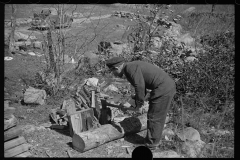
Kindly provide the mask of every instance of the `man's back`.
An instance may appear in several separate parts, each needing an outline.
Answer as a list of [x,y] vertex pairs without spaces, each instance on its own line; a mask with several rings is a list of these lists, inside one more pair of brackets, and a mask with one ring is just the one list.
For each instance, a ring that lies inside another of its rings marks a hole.
[[[137,83],[136,80],[138,81],[138,79],[144,79],[145,85],[146,88],[152,90],[158,88],[162,91],[158,94],[162,94],[166,93],[171,90],[174,85],[175,85],[173,80],[171,79],[167,73],[160,68],[152,64],[146,62],[140,61],[132,61],[134,62],[129,62],[125,64],[124,70],[126,77],[130,82],[134,87],[134,84]],[[135,82],[134,81],[135,78]]]

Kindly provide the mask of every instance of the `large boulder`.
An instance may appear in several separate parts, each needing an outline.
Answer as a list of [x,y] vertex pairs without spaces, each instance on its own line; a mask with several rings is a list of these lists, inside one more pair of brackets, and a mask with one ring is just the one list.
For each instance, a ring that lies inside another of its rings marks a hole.
[[181,149],[185,154],[192,158],[196,158],[202,155],[202,150],[206,144],[201,140],[200,133],[195,129],[191,127],[188,127],[181,131],[182,132],[177,133],[177,136],[183,141]]
[[32,87],[30,87],[27,89],[26,90],[24,94],[24,102],[28,104],[38,104],[43,105],[45,102],[45,98],[46,100],[47,95],[45,90],[36,89]]

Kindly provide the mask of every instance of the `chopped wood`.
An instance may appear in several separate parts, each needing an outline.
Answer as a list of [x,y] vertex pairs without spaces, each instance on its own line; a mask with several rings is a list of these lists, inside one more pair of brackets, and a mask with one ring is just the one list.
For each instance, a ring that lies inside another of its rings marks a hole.
[[15,126],[17,127],[13,127],[9,129],[4,132],[4,141],[6,141],[14,138],[19,136],[22,132],[21,126]]
[[22,153],[28,150],[31,146],[30,144],[22,144],[20,145],[15,147],[4,152],[4,157],[12,157],[20,154],[21,153]]
[[18,138],[8,141],[4,143],[4,151],[8,150],[9,149],[14,148],[16,146],[20,145],[24,143],[26,143],[26,141],[24,137],[18,137]]
[[80,152],[84,152],[91,149],[99,146],[107,142],[122,138],[125,135],[132,133],[137,133],[147,128],[147,118],[146,114],[144,114],[138,117],[132,117],[124,119],[124,120],[117,125],[118,124],[109,124],[103,125],[100,127],[96,129],[84,132],[74,134],[72,139],[73,147],[76,150]]
[[93,128],[94,117],[93,109],[92,108],[88,108],[90,109],[87,109],[75,112],[74,114],[68,116],[69,120],[69,123],[70,135],[73,136],[73,133],[78,133],[89,130],[89,129]]
[[75,103],[72,99],[69,99],[63,102],[67,103],[65,105],[65,109],[66,107],[67,113],[68,115],[73,114],[76,112],[76,108]]
[[91,107],[94,108],[95,108],[95,91],[92,91],[91,102]]
[[18,121],[14,115],[13,116],[12,114],[10,118],[4,118],[4,130],[6,130],[17,125]]
[[18,155],[14,156],[15,157],[29,157],[33,155],[28,151],[26,152],[24,152]]

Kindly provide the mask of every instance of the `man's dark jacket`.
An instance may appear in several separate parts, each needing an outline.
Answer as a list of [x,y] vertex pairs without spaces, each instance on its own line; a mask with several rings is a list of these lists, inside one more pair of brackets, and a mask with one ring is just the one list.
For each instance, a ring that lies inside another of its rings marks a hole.
[[129,82],[134,86],[135,90],[136,100],[135,98],[136,107],[138,107],[142,106],[144,102],[144,98],[146,93],[146,89],[148,89],[152,90],[150,97],[150,100],[153,100],[163,95],[168,93],[172,89],[175,87],[175,83],[165,71],[158,67],[149,63],[141,61],[132,61],[134,62],[129,62],[125,63],[123,68],[123,72]]

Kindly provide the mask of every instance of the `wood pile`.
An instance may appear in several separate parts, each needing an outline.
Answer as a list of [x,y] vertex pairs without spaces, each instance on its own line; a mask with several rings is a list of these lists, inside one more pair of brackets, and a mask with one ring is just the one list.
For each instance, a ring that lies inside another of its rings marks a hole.
[[28,151],[31,146],[31,145],[27,143],[24,137],[20,136],[22,132],[21,127],[16,124],[18,124],[18,120],[16,118],[13,114],[15,110],[15,108],[11,107],[9,107],[8,101],[5,101],[4,104],[4,157],[27,157],[31,156],[31,153]]
[[86,131],[97,128],[101,126],[98,119],[99,119],[100,115],[100,109],[97,100],[96,90],[94,88],[90,89],[86,89],[85,86],[80,86],[74,94],[69,98],[64,100],[63,104],[62,104],[61,108],[55,109],[53,109],[51,114],[50,115],[52,119],[55,123],[54,128],[62,129],[66,126],[68,125],[71,137],[74,133],[78,133]]

